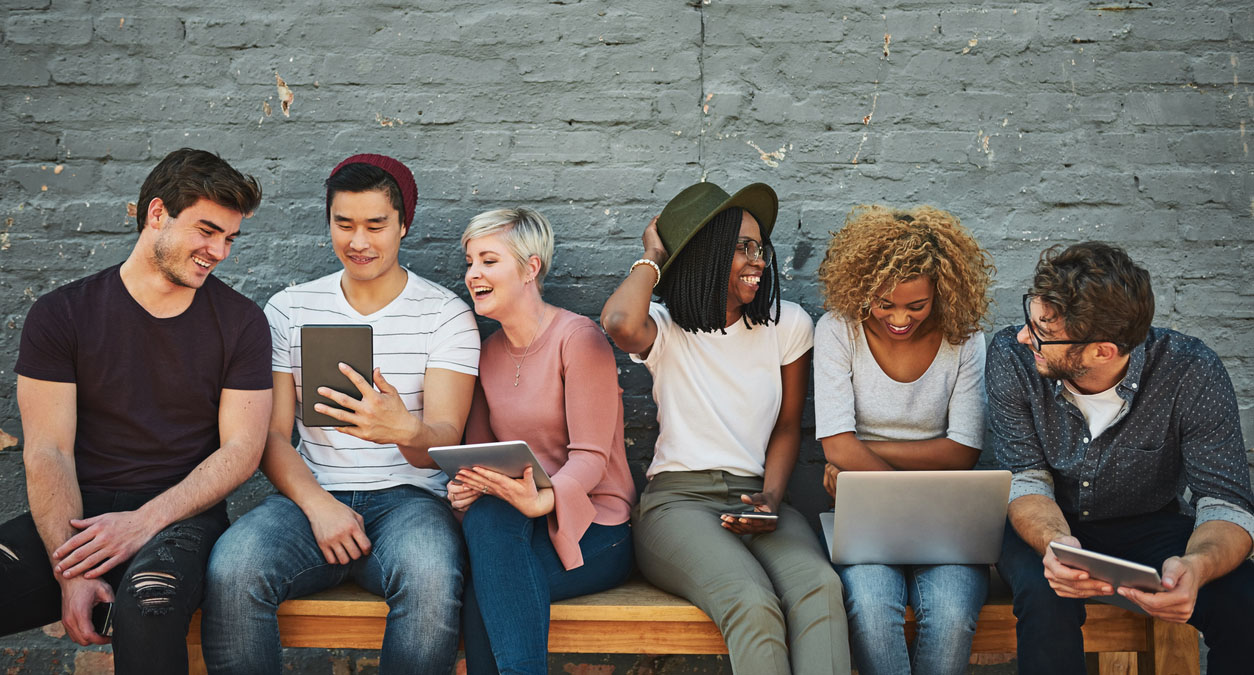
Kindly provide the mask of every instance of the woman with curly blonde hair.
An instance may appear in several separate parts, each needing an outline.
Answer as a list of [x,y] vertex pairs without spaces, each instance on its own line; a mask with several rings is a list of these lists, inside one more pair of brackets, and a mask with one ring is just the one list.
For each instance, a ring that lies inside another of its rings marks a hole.
[[[986,343],[979,327],[989,307],[990,257],[952,214],[927,205],[903,211],[882,206],[861,206],[851,212],[843,229],[833,235],[819,271],[827,312],[817,324],[814,350],[816,430],[827,460],[823,486],[832,494],[839,471],[971,469],[980,455],[984,426],[983,375]],[[987,593],[987,565],[894,565],[862,564],[836,567],[844,585],[853,656],[862,675],[889,673],[960,673],[966,670],[976,618]],[[919,628],[914,644],[908,648],[903,630],[905,606],[913,605]]]

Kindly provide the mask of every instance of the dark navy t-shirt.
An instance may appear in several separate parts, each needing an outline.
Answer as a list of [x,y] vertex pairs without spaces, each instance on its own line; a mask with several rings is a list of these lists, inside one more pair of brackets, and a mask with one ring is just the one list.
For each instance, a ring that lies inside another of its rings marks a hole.
[[117,265],[47,293],[32,306],[23,328],[16,373],[34,379],[77,384],[76,470],[80,488],[85,491],[160,491],[176,484],[219,446],[218,409],[222,389],[260,390],[272,387],[270,364],[271,341],[268,325],[260,307],[210,275],[182,315],[156,319],[132,298],[122,282]]

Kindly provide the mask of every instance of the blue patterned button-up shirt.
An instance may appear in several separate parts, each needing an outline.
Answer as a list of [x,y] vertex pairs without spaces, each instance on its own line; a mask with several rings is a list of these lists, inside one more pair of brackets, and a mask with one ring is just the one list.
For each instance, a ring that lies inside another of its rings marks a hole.
[[1155,512],[1176,501],[1195,514],[1195,526],[1214,519],[1238,524],[1254,537],[1254,500],[1232,382],[1218,356],[1200,340],[1168,329],[1152,328],[1146,341],[1131,351],[1125,376],[1115,390],[1126,403],[1116,420],[1096,438],[1090,438],[1089,426],[1080,410],[1066,397],[1063,381],[1040,376],[1029,348],[1016,342],[1016,327],[1006,327],[995,336],[987,354],[986,375],[990,421],[997,460],[1014,474],[1010,500],[1033,493],[1053,498],[1064,513],[1087,521]]

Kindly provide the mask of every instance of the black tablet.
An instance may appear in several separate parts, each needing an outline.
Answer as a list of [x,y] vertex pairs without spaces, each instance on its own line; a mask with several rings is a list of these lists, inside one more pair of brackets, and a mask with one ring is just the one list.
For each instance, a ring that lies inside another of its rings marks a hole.
[[361,392],[337,366],[342,362],[348,364],[368,381],[372,381],[373,365],[373,350],[372,327],[368,325],[306,325],[301,327],[302,421],[308,427],[330,427],[351,425],[314,410],[314,404],[321,403],[339,409],[333,401],[316,393],[319,387],[326,387],[360,400]]

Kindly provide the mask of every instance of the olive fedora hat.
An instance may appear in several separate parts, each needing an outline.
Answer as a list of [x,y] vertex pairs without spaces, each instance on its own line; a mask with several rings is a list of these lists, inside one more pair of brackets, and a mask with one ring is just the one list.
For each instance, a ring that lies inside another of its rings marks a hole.
[[658,218],[656,228],[669,257],[661,268],[661,276],[665,277],[667,270],[690,240],[719,213],[736,206],[747,211],[758,221],[764,239],[769,237],[778,213],[778,199],[774,189],[763,183],[751,184],[731,195],[717,185],[707,182],[700,182],[685,189],[669,201]]

